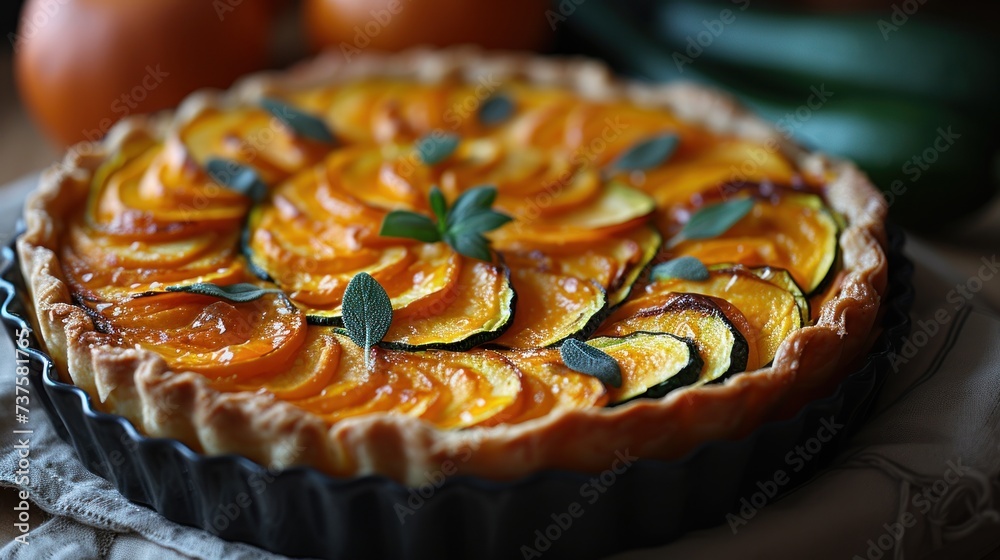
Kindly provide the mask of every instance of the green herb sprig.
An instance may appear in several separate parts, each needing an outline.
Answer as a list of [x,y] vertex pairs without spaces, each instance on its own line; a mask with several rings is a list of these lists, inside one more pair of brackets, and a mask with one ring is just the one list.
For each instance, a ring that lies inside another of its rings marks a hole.
[[716,237],[726,232],[750,212],[754,205],[754,200],[751,196],[730,200],[700,208],[688,221],[680,232],[670,239],[667,245],[668,249],[674,247],[686,240],[707,239]]
[[595,377],[605,384],[615,388],[620,388],[622,384],[622,379],[620,367],[616,360],[601,350],[593,347],[579,340],[570,338],[564,341],[560,347],[560,354],[565,365],[574,371]]
[[657,167],[669,159],[676,150],[680,140],[675,133],[665,133],[642,141],[631,147],[612,162],[611,167],[611,172],[643,171]]
[[492,186],[479,186],[462,193],[450,209],[441,191],[436,186],[431,189],[429,201],[435,220],[422,214],[401,210],[390,212],[382,222],[380,236],[416,239],[425,243],[445,241],[460,254],[488,262],[492,260],[489,241],[482,235],[502,226],[511,221],[511,217],[491,209],[497,195],[497,189]]
[[297,136],[328,144],[336,144],[336,138],[326,122],[315,116],[277,100],[270,98],[265,98],[260,101],[260,105],[277,119]]
[[651,270],[650,276],[651,280],[655,281],[675,278],[694,281],[701,281],[709,279],[709,272],[703,263],[695,257],[691,256],[684,256],[658,264]]
[[362,272],[352,278],[345,291],[342,303],[342,314],[344,326],[348,335],[356,344],[364,349],[366,368],[372,372],[374,365],[373,347],[379,343],[388,332],[392,321],[393,313],[391,301],[386,291],[370,274]]
[[234,303],[248,303],[269,294],[276,294],[285,295],[282,290],[270,288],[263,288],[254,284],[244,283],[222,286],[210,283],[195,283],[193,284],[167,287],[165,291],[196,294],[213,297]]
[[218,184],[231,190],[247,196],[255,202],[259,202],[265,198],[268,192],[268,186],[260,177],[256,170],[251,167],[230,160],[219,158],[213,158],[206,161],[205,168],[210,178]]

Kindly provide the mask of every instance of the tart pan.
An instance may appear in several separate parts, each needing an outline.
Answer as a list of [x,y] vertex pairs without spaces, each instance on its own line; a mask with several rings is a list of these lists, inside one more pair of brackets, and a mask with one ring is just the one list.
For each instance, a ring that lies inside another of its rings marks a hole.
[[[127,499],[153,509],[174,522],[207,530],[225,539],[244,542],[287,556],[344,559],[560,558],[594,559],[625,550],[665,544],[686,532],[725,523],[727,513],[737,515],[743,499],[761,501],[759,483],[772,480],[780,469],[791,477],[778,491],[784,493],[802,483],[835,457],[846,438],[862,425],[890,367],[889,356],[910,330],[909,310],[913,302],[912,265],[902,254],[904,237],[899,228],[889,225],[889,284],[880,334],[862,366],[847,377],[830,396],[809,403],[792,418],[768,422],[740,441],[709,441],[677,461],[630,460],[598,475],[556,470],[542,471],[518,480],[501,482],[473,477],[428,473],[426,484],[413,489],[381,476],[339,479],[305,467],[274,472],[239,455],[202,456],[176,440],[145,437],[125,418],[96,411],[88,393],[61,380],[33,333],[30,340],[31,381],[61,438],[73,446],[81,462],[93,473],[110,481]],[[12,246],[4,247],[0,281],[3,323],[11,334],[22,328],[32,330],[24,285]],[[788,457],[796,445],[816,446],[822,425],[831,421],[844,425],[807,460]]]

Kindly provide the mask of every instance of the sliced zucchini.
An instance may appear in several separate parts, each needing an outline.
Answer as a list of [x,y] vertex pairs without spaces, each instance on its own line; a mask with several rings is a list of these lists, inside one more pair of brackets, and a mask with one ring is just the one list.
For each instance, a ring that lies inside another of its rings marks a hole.
[[758,355],[762,365],[768,365],[773,359],[781,342],[793,331],[803,326],[803,320],[799,306],[794,295],[786,289],[758,277],[745,268],[738,266],[730,268],[709,271],[709,278],[703,281],[696,281],[673,278],[661,280],[649,285],[646,289],[648,294],[668,294],[672,292],[681,292],[701,294],[722,299],[730,303],[743,314],[756,334]]
[[735,373],[743,371],[747,368],[750,350],[747,340],[716,303],[709,298],[700,295],[663,292],[644,295],[626,303],[611,315],[597,332],[598,336],[623,336],[638,332],[668,333],[681,338],[693,341],[703,362],[697,384],[719,381]]
[[622,373],[622,387],[609,389],[609,404],[617,404],[636,398],[659,398],[678,388],[696,383],[699,379],[704,363],[693,341],[665,333],[636,332],[623,337],[602,337],[589,340],[588,344],[605,352],[618,362]]
[[[749,271],[760,278],[770,282],[789,291],[795,299],[800,311],[804,325],[809,324],[811,315],[810,305],[801,288],[787,270],[779,268],[766,266],[750,268]],[[719,266],[720,269],[724,268],[728,268],[728,266]]]
[[403,320],[394,320],[382,343],[383,347],[410,350],[443,349],[459,351],[466,350],[493,340],[503,335],[513,322],[516,303],[516,293],[511,284],[509,269],[474,259],[463,258],[460,274],[456,282],[437,301]]
[[627,271],[623,277],[621,282],[614,290],[609,292],[608,301],[609,307],[617,306],[628,297],[634,284],[650,265],[662,246],[662,237],[653,227],[642,227],[631,237],[639,246],[638,259],[630,261]]
[[838,256],[840,226],[837,220],[818,195],[783,192],[773,200],[758,200],[751,212],[723,234],[710,239],[684,241],[674,248],[675,255],[695,256],[707,264],[720,263],[738,263],[749,267],[770,266],[787,269],[806,295],[815,292],[833,275]]
[[513,323],[503,335],[495,340],[496,344],[509,348],[540,348],[554,345],[570,337],[584,338],[596,328],[605,315],[607,307],[607,299],[604,289],[596,283],[566,275],[544,272],[530,268],[516,268],[511,271],[511,280],[518,297]]

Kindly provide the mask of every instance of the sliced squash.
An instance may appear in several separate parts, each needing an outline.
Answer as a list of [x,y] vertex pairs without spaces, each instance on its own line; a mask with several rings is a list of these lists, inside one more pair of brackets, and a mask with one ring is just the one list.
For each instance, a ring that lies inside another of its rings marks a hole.
[[676,389],[697,382],[704,365],[693,341],[665,333],[646,333],[636,332],[623,337],[602,337],[589,340],[588,344],[605,352],[618,362],[622,373],[622,387],[609,389],[609,403],[616,404],[639,397],[659,398]]
[[673,254],[698,257],[705,264],[724,263],[736,263],[751,267],[768,266],[787,269],[806,294],[816,291],[831,274],[837,261],[838,252],[839,226],[831,212],[827,210],[819,196],[810,194],[783,193],[770,200],[757,200],[751,212],[723,234],[712,239],[684,241],[673,248]]
[[513,322],[516,302],[516,294],[511,284],[508,268],[464,257],[459,278],[435,303],[407,317],[405,321],[394,321],[383,341],[383,347],[414,350],[427,349],[465,350],[493,340],[502,335]]
[[505,423],[514,424],[541,417],[556,411],[605,406],[608,402],[608,393],[603,383],[594,377],[571,370],[559,359],[558,352],[551,349],[540,350],[517,350],[501,351],[502,355],[511,361],[520,369],[525,388],[525,397],[516,413],[505,420]]
[[273,371],[272,375],[264,376],[247,381],[222,378],[213,381],[213,387],[223,391],[242,391],[266,393],[283,400],[294,400],[305,399],[319,394],[330,384],[337,372],[341,361],[342,347],[337,335],[326,328],[310,326],[301,350],[287,369]]
[[[669,334],[638,332],[622,337],[601,337],[588,340],[588,344],[605,352],[618,362],[622,377],[622,386],[617,388],[607,387],[607,404],[616,404],[638,397],[658,398],[677,388],[697,381],[703,365],[693,342]],[[575,388],[573,406],[579,406],[582,394],[585,403],[601,395],[592,388],[581,390],[581,374],[569,369],[563,362],[559,349],[539,349],[535,350],[509,350],[502,353],[520,366],[526,376],[538,378],[549,384],[555,382],[561,391],[563,386],[568,385]]]
[[608,308],[616,306],[628,296],[634,284],[657,254],[663,239],[654,227],[644,225],[605,239],[571,243],[549,244],[525,240],[497,247],[502,251],[507,262],[514,268],[531,268],[597,281],[608,293]]
[[607,185],[593,201],[577,209],[541,219],[516,221],[490,234],[490,238],[500,245],[512,244],[520,240],[553,244],[603,239],[631,229],[645,222],[655,209],[655,202],[647,195],[639,190],[620,183],[612,183]]
[[673,293],[664,291],[641,296],[626,303],[612,314],[597,332],[597,336],[624,336],[637,332],[668,333],[680,338],[693,341],[703,362],[697,382],[699,384],[722,380],[731,375],[746,370],[751,351],[746,338],[714,301],[706,297],[693,294]]
[[725,269],[709,271],[709,279],[702,281],[696,281],[673,278],[658,281],[646,286],[647,294],[664,294],[672,292],[697,293],[726,300],[743,314],[757,335],[759,360],[765,366],[771,363],[781,342],[793,331],[803,326],[803,321],[799,306],[794,295],[789,291],[755,275],[744,267],[739,266]]
[[161,292],[138,296],[123,302],[112,304],[96,304],[89,309],[100,329],[120,338],[126,346],[137,346],[156,352],[175,370],[196,372],[211,379],[230,378],[241,380],[262,376],[286,369],[294,360],[306,338],[306,319],[284,296],[267,295],[255,301],[237,304],[202,295],[176,292]]
[[526,396],[520,370],[500,354],[488,351],[456,352],[436,350],[421,352],[375,349],[376,357],[372,371],[365,369],[363,352],[344,335],[334,334],[343,349],[343,356],[328,386],[318,394],[293,403],[334,423],[345,418],[378,412],[407,415],[420,418],[441,428],[456,429],[480,424],[487,425],[503,422],[519,413]]
[[[811,310],[809,300],[806,298],[802,289],[787,270],[774,267],[765,266],[759,267],[749,268],[749,271],[760,278],[768,281],[790,292],[795,299],[800,311],[804,325],[809,324],[811,320]],[[728,268],[733,265],[720,265],[719,268]]]
[[529,268],[516,268],[511,270],[511,280],[517,296],[516,309],[513,322],[504,334],[495,340],[496,344],[510,348],[537,348],[551,346],[571,337],[586,337],[599,323],[608,307],[604,290],[598,284],[570,276],[543,272]]

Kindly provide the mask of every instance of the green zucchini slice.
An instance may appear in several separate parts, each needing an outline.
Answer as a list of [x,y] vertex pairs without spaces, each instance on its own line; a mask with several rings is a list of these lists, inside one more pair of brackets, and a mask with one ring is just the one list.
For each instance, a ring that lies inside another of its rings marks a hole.
[[750,348],[746,339],[715,302],[709,298],[698,295],[665,292],[645,295],[628,302],[611,315],[596,334],[603,336],[623,336],[638,332],[668,333],[693,342],[703,362],[696,384],[720,381],[735,373],[744,371],[747,366]]
[[589,340],[588,344],[605,352],[619,363],[622,374],[622,387],[609,389],[609,404],[618,404],[637,398],[659,398],[678,388],[696,383],[702,370],[703,362],[693,341],[665,333],[634,332],[623,337],[602,337]]
[[513,322],[509,329],[493,342],[503,347],[526,349],[553,346],[568,338],[584,338],[595,329],[606,314],[607,298],[604,289],[598,284],[567,275],[545,272],[530,268],[518,268],[511,271],[511,280],[518,297]]

